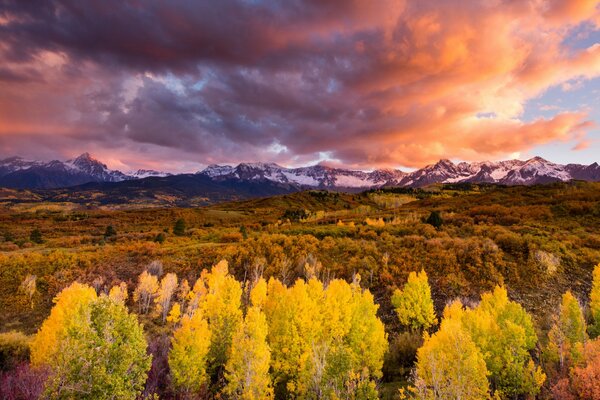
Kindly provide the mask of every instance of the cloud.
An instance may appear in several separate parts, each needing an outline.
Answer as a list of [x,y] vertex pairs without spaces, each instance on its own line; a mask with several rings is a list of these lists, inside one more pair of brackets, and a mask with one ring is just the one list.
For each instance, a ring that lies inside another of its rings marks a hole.
[[416,167],[442,158],[497,159],[553,141],[568,141],[585,134],[591,125],[587,114],[557,112],[546,119],[524,120],[523,107],[551,87],[585,81],[600,75],[600,44],[578,50],[565,44],[571,32],[592,29],[600,14],[595,1],[556,0],[422,1],[315,0],[271,1],[222,0],[218,2],[106,0],[102,2],[1,0],[0,13],[0,152],[41,156],[68,156],[85,149],[127,165],[184,168],[197,164],[259,159],[291,164],[320,159],[325,153],[342,163],[359,167],[400,165]]

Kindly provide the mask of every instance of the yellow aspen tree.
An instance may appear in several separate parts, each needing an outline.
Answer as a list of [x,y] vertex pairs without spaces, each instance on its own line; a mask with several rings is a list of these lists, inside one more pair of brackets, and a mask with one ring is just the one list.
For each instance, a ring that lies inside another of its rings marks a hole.
[[323,285],[314,278],[307,283],[299,279],[290,289],[277,280],[271,277],[268,284],[267,297],[264,307],[269,327],[268,342],[271,349],[271,365],[273,373],[273,382],[277,396],[302,398],[306,396],[312,386],[314,378],[313,369],[315,353],[319,351],[318,345],[322,342],[323,308]]
[[171,307],[171,302],[174,295],[177,289],[178,285],[178,281],[177,277],[175,273],[167,273],[160,282],[160,286],[157,292],[157,294],[154,300],[157,306],[157,310],[160,315],[163,322],[165,321],[167,317]]
[[497,285],[493,292],[484,293],[478,306],[463,313],[462,321],[464,329],[468,332],[485,359],[487,368],[490,373],[491,386],[498,397],[510,399],[523,396],[534,396],[538,394],[545,380],[545,376],[540,367],[536,367],[530,353],[535,347],[538,341],[531,316],[517,303],[509,300],[507,290]]
[[111,288],[108,295],[110,299],[117,303],[122,304],[124,305],[128,297],[128,293],[127,286],[125,282],[122,282],[118,285],[116,285]]
[[138,303],[138,310],[140,314],[147,314],[150,306],[152,302],[155,297],[159,287],[157,277],[145,271],[139,276],[138,285],[136,289],[135,289],[133,297],[134,301]]
[[172,306],[168,316],[167,315],[166,321],[173,324],[177,324],[181,319],[182,314],[181,309],[180,303],[176,302]]
[[133,399],[141,395],[151,363],[151,356],[147,354],[147,345],[142,327],[138,322],[136,316],[129,313],[124,305],[113,301],[106,294],[85,304],[80,315],[71,315],[72,319],[66,322],[67,328],[64,335],[59,340],[56,353],[48,365],[51,371],[49,379],[46,383],[44,398],[57,399]]
[[383,322],[377,317],[377,313],[379,306],[375,302],[374,298],[370,291],[361,289],[359,285],[360,277],[352,284],[352,308],[351,325],[346,340],[353,352],[353,358],[354,370],[361,373],[364,378],[364,370],[369,378],[381,378],[384,358],[388,350],[388,339]]
[[597,264],[593,271],[592,278],[593,276],[592,284],[592,288],[590,294],[590,309],[593,321],[591,325],[589,326],[590,336],[595,337],[593,338],[600,336],[600,264]]
[[587,339],[586,326],[585,321],[581,307],[577,299],[573,296],[571,292],[567,291],[563,296],[558,315],[549,333],[549,343],[546,352],[547,357],[552,361],[558,362],[560,369],[577,363],[582,360],[584,346]]
[[251,306],[248,311],[243,323],[239,327],[233,338],[230,356],[227,362],[225,376],[228,382],[225,391],[232,399],[249,400],[257,400],[270,399],[274,396],[269,373],[270,361],[270,350],[266,341],[268,328],[266,318],[259,306]]
[[233,334],[237,331],[242,321],[241,301],[242,295],[241,285],[233,276],[229,275],[227,261],[223,260],[213,266],[210,272],[204,271],[194,286],[192,297],[194,305],[207,319],[212,333],[210,354],[209,358],[211,362],[210,368],[212,373],[219,373],[226,364],[232,341]]
[[172,340],[172,347],[168,358],[173,384],[176,389],[186,394],[198,394],[203,390],[209,379],[207,372],[208,355],[211,344],[212,333],[210,331],[208,322],[200,310],[191,315],[185,315],[182,317],[181,324],[174,332]]
[[426,330],[435,325],[437,322],[429,284],[426,272],[423,269],[420,273],[410,272],[408,280],[403,289],[397,289],[394,293],[391,300],[401,324],[409,328],[414,331]]
[[189,283],[187,279],[184,279],[179,286],[178,292],[177,294],[177,298],[180,304],[181,309],[182,313],[186,308],[188,300],[189,295],[191,290]]
[[425,334],[424,345],[417,351],[416,376],[415,380],[416,398],[424,400],[451,399],[472,400],[490,399],[489,384],[487,378],[488,373],[483,356],[467,332],[463,328],[461,320],[464,311],[460,302],[455,302],[446,309],[439,331],[430,336]]
[[323,306],[323,337],[322,348],[326,351],[322,354],[324,362],[315,365],[324,364],[324,372],[315,369],[314,373],[319,382],[315,381],[316,395],[352,399],[358,396],[362,398],[378,398],[373,379],[381,377],[381,371],[388,344],[383,323],[376,316],[378,306],[374,304],[372,295],[368,291],[364,291],[359,287],[360,278],[358,275],[352,285],[342,280],[334,280],[330,282],[325,291],[325,298]]
[[36,275],[28,274],[21,283],[19,289],[20,292],[26,295],[29,301],[31,309],[35,308],[34,307],[34,303],[33,298],[37,291],[37,279]]
[[89,286],[74,282],[68,287],[62,290],[53,300],[54,304],[49,317],[45,320],[32,341],[30,347],[31,353],[30,357],[31,361],[34,366],[49,365],[55,361],[55,356],[59,350],[59,344],[66,335],[67,330],[73,325],[84,319],[86,311],[91,303],[97,299],[96,291]]

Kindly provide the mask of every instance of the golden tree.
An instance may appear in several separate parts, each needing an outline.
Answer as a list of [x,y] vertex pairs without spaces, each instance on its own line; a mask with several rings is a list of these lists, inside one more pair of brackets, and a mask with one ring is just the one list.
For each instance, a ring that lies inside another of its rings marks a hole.
[[172,341],[172,347],[168,359],[174,387],[185,394],[200,393],[207,383],[209,378],[207,373],[208,355],[211,343],[212,334],[209,328],[208,322],[199,309],[192,316],[184,315],[179,328],[175,330]]
[[157,292],[157,294],[154,300],[157,306],[157,310],[160,315],[163,322],[165,321],[169,312],[171,308],[171,302],[174,295],[177,289],[178,284],[178,280],[176,274],[172,273],[167,273],[160,282],[160,286]]
[[134,301],[138,303],[138,310],[140,314],[147,314],[150,306],[157,293],[159,286],[157,277],[145,271],[139,276],[138,285],[136,289],[135,289],[133,297]]
[[488,372],[484,358],[469,334],[463,327],[461,320],[464,311],[460,302],[455,302],[445,310],[440,330],[431,336],[426,334],[423,346],[418,350],[417,357],[415,386],[418,399],[428,400],[447,399],[480,400],[489,398],[489,386],[487,378]]
[[423,269],[420,273],[410,272],[407,283],[402,290],[398,289],[394,292],[391,300],[401,324],[415,331],[422,330],[426,330],[437,323],[431,292],[426,272]]

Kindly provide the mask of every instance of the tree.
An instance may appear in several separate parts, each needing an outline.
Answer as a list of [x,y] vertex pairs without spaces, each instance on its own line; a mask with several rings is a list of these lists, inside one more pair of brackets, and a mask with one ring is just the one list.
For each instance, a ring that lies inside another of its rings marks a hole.
[[578,363],[582,357],[584,345],[587,339],[586,326],[582,310],[578,301],[569,290],[563,296],[558,315],[549,333],[549,343],[546,351],[546,355],[549,360],[558,363],[559,369],[562,370],[567,366]]
[[117,235],[117,233],[113,226],[112,225],[108,225],[106,228],[104,235],[104,238],[108,238],[113,237]]
[[241,284],[232,276],[228,272],[228,261],[222,260],[213,267],[210,272],[203,270],[190,295],[192,299],[189,312],[193,312],[196,308],[201,311],[204,316],[208,321],[212,333],[209,359],[211,360],[210,369],[212,374],[219,375],[226,363],[231,346],[233,336],[242,322],[241,300],[242,294]]
[[[299,279],[290,289],[272,277],[267,286],[267,294],[264,305],[269,325],[268,341],[272,354],[271,368],[274,373],[274,385],[277,397],[320,398],[378,398],[373,379],[381,377],[381,370],[388,345],[383,323],[377,317],[377,307],[370,293],[359,286],[360,279],[358,275],[353,285],[341,280],[333,280],[324,288],[323,283],[314,278],[306,282]],[[260,282],[254,287],[258,293],[262,293]],[[250,297],[265,298],[253,292]]]
[[590,295],[590,309],[592,316],[593,323],[589,327],[588,329],[591,337],[598,337],[600,334],[600,264],[597,264],[593,271],[592,287]]
[[139,313],[143,314],[147,314],[151,303],[154,298],[155,297],[159,287],[157,277],[148,273],[147,271],[144,271],[139,277],[138,285],[134,292],[133,298],[138,304]]
[[426,223],[431,225],[437,229],[441,228],[443,224],[443,220],[439,211],[432,211],[426,221]]
[[211,344],[212,336],[208,322],[203,315],[201,310],[197,310],[193,315],[184,315],[179,328],[174,331],[172,342],[172,347],[168,357],[174,387],[180,391],[189,394],[196,393],[200,393],[210,378],[207,373],[208,355]]
[[322,321],[324,317],[322,312],[323,296],[323,285],[315,279],[311,279],[308,283],[299,279],[290,289],[277,280],[272,278],[268,281],[267,298],[264,307],[269,327],[268,336],[268,342],[271,349],[271,366],[273,373],[273,382],[277,398],[301,398],[306,397],[316,376],[313,360],[317,350],[316,345],[322,343]]
[[464,311],[462,318],[463,327],[469,334],[483,356],[490,375],[491,386],[495,395],[504,398],[515,398],[523,396],[534,396],[538,394],[545,378],[541,368],[535,366],[530,353],[535,347],[537,343],[537,337],[531,317],[519,304],[508,299],[508,294],[505,288],[497,286],[492,293],[484,293],[480,303],[475,309]]
[[269,373],[270,361],[270,350],[266,341],[268,328],[265,315],[258,306],[251,306],[243,322],[239,327],[233,338],[230,357],[227,362],[225,376],[228,382],[225,391],[233,399],[256,400],[269,399],[274,396]]
[[461,302],[455,302],[445,310],[440,330],[431,336],[425,334],[424,345],[417,351],[416,375],[415,382],[417,398],[430,400],[445,399],[480,400],[489,398],[488,372],[483,356],[471,338],[468,332],[464,330],[461,320],[463,312]]
[[176,274],[172,273],[168,273],[161,281],[159,289],[156,296],[155,301],[157,305],[157,309],[164,323],[171,307],[171,301],[174,294],[177,289],[178,280]]
[[413,331],[426,330],[437,323],[429,284],[426,272],[423,270],[418,273],[412,272],[409,274],[408,281],[402,290],[398,289],[394,292],[391,301],[394,306],[401,324],[408,327]]
[[166,238],[166,237],[165,233],[161,232],[155,236],[154,241],[155,242],[162,244],[165,242]]
[[127,286],[125,282],[122,282],[118,285],[116,285],[111,288],[108,295],[110,299],[117,303],[122,304],[124,305],[128,297],[128,291]]
[[552,388],[553,399],[573,399],[600,400],[600,385],[597,384],[600,382],[600,340],[596,339],[587,342],[585,345],[582,362],[578,365],[571,368],[569,372],[569,376],[561,378]]
[[34,300],[33,298],[37,291],[37,279],[36,275],[28,274],[21,283],[19,289],[20,292],[26,295],[29,301],[32,310],[34,306]]
[[59,344],[63,341],[72,325],[78,323],[85,318],[85,314],[89,309],[90,304],[97,299],[96,291],[88,286],[75,282],[68,287],[62,290],[53,300],[55,304],[51,311],[50,315],[42,324],[31,344],[31,361],[34,366],[48,365],[55,362],[55,357],[59,349]]
[[37,228],[36,228],[32,230],[30,234],[30,241],[37,244],[41,244],[43,243],[43,239],[41,231]]
[[180,303],[176,302],[177,303],[174,303],[165,321],[175,324],[177,324],[181,319],[182,314],[181,309]]
[[177,219],[174,225],[173,230],[173,234],[175,234],[177,236],[182,236],[185,234],[186,226],[185,222],[184,220],[180,218],[181,219]]
[[153,260],[147,265],[146,270],[149,274],[153,275],[158,278],[162,277],[163,271],[163,263],[159,260]]
[[146,352],[147,347],[142,326],[138,322],[135,315],[129,314],[124,305],[116,303],[106,296],[102,296],[86,304],[80,310],[80,315],[70,315],[74,318],[64,321],[66,328],[57,344],[56,353],[49,364],[51,375],[46,385],[46,396],[50,398],[110,399],[131,399],[141,394],[151,362],[151,357]]

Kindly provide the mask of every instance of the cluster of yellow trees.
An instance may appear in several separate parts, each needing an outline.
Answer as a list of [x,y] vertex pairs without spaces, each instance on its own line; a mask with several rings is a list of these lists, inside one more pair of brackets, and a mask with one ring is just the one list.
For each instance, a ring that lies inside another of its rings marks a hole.
[[600,264],[594,270],[590,304],[593,324],[587,327],[581,305],[571,292],[565,293],[548,335],[548,344],[541,355],[545,362],[546,374],[534,361],[532,355],[539,343],[531,316],[517,303],[509,300],[506,289],[499,286],[492,292],[484,293],[476,307],[465,307],[458,299],[446,307],[438,331],[431,335],[425,331],[437,323],[426,273],[411,273],[403,290],[397,290],[391,298],[401,323],[412,330],[424,330],[424,343],[418,351],[414,377],[414,386],[408,391],[401,390],[401,398],[434,399],[498,399],[531,398],[539,394],[548,374],[551,378],[550,387],[553,399],[600,399],[600,386],[596,383],[600,375],[600,339],[590,340],[587,332],[597,337],[600,326]]
[[[375,380],[381,377],[382,364],[388,345],[383,323],[376,316],[378,307],[369,292],[360,288],[358,275],[351,284],[341,280],[334,280],[325,285],[317,279],[299,280],[289,288],[276,279],[256,279],[245,287],[228,273],[228,263],[222,260],[209,271],[205,270],[191,288],[186,280],[178,284],[176,274],[167,274],[161,279],[146,271],[141,275],[133,296],[140,313],[147,313],[154,309],[160,318],[174,326],[168,359],[173,387],[185,397],[203,396],[216,391],[231,399],[308,398],[348,399],[374,399],[378,397]],[[133,398],[142,391],[152,357],[147,355],[143,329],[136,317],[126,309],[127,289],[125,285],[113,286],[108,295],[98,296],[93,288],[75,282],[57,296],[50,316],[43,324],[31,346],[31,361],[34,366],[46,366],[51,372],[46,387],[46,396],[53,398]]]
[[[168,357],[172,386],[183,398],[210,397],[217,394],[222,398],[255,400],[275,398],[320,399],[378,399],[376,381],[380,378],[388,343],[383,323],[376,316],[378,308],[370,292],[361,288],[358,274],[351,283],[339,279],[324,283],[313,277],[287,286],[273,277],[268,282],[259,276],[242,284],[229,274],[227,261],[221,261],[210,270],[204,270],[193,286],[171,273],[162,276],[151,268],[141,274],[133,298],[140,314],[151,313],[173,329]],[[593,325],[587,326],[579,301],[569,292],[565,293],[542,352],[537,352],[539,345],[532,318],[521,305],[509,299],[506,289],[500,286],[482,295],[478,305],[467,307],[457,300],[446,306],[438,330],[430,334],[438,324],[427,276],[424,271],[411,273],[403,289],[396,290],[391,299],[400,323],[410,331],[422,334],[423,344],[418,350],[412,387],[399,393],[401,398],[429,399],[498,399],[531,398],[539,394],[545,381],[556,399],[600,399],[600,389],[590,382],[600,376],[600,339],[589,340],[600,332],[600,265],[595,268],[590,304]],[[94,288],[75,282],[55,298],[55,306],[31,343],[31,363],[50,370],[45,390],[46,398],[134,398],[142,392],[151,363],[143,327],[127,308],[128,291],[125,283],[114,287],[106,294],[98,294]],[[537,364],[545,360],[545,371]]]

